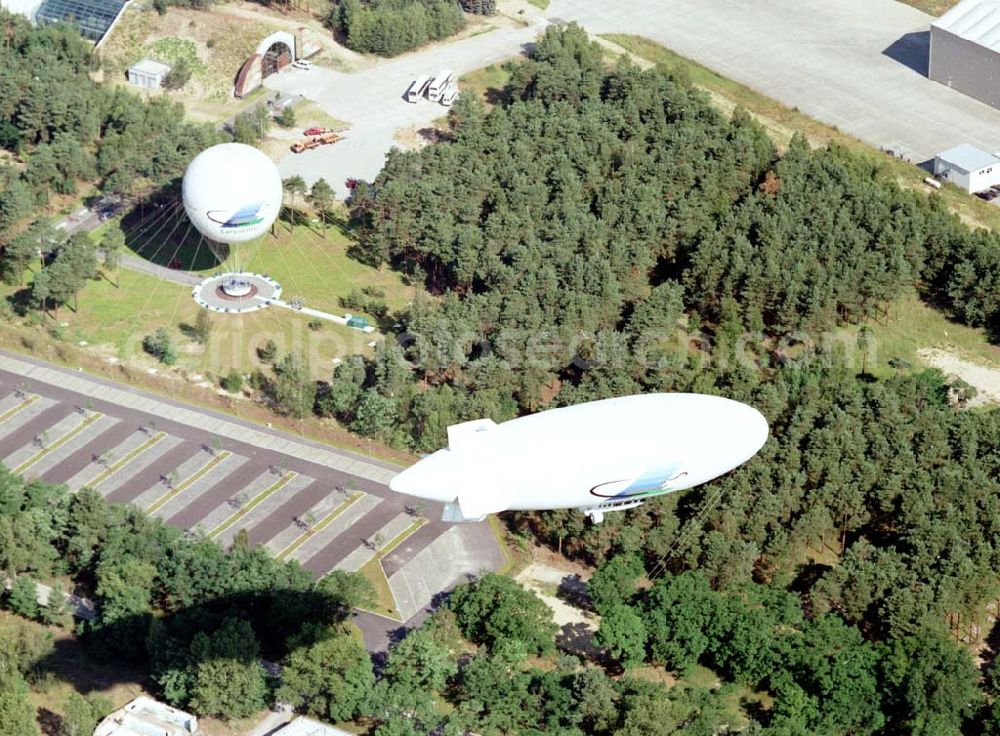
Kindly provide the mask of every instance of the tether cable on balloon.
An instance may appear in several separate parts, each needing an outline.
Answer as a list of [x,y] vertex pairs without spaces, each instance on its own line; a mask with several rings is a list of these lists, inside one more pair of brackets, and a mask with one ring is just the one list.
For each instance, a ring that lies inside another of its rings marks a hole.
[[[150,293],[140,313],[140,318],[144,315],[151,301],[155,295],[160,281],[167,281],[168,279],[163,276],[157,276],[157,283],[150,289]],[[167,235],[167,240],[171,237],[180,225],[180,218]],[[183,242],[183,238],[178,244],[171,256],[171,261],[175,258]],[[185,239],[190,231],[192,224],[188,220],[188,228],[185,234]],[[158,266],[154,261],[153,265]],[[162,265],[158,267],[164,268]]]

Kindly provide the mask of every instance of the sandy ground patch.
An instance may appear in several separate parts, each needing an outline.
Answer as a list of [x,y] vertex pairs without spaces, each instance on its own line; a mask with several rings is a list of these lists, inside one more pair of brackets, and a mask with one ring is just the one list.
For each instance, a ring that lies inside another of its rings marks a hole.
[[564,570],[542,563],[531,564],[517,575],[516,580],[539,596],[552,610],[555,623],[561,627],[568,625],[582,625],[595,632],[599,624],[599,617],[595,614],[572,605],[553,593],[561,588],[582,591],[585,587],[585,582],[577,573]]
[[1000,369],[995,368],[971,362],[944,350],[930,348],[918,350],[918,357],[928,365],[937,368],[949,376],[955,376],[965,381],[977,389],[978,394],[973,400],[969,402],[969,406],[977,406],[1000,402]]

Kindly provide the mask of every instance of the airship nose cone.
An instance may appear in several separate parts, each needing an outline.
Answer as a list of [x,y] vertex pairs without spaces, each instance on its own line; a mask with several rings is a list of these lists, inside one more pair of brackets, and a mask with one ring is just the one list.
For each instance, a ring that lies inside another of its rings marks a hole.
[[435,462],[433,454],[390,479],[389,486],[391,491],[432,501],[450,502],[455,500],[456,494],[449,481],[449,474],[444,467],[438,467],[444,463]]
[[765,418],[757,409],[742,403],[725,399],[725,406],[719,414],[718,421],[714,435],[715,442],[721,444],[723,450],[734,467],[745,462],[755,455],[767,441],[769,434],[769,427]]
[[769,426],[764,416],[757,410],[751,407],[740,405],[750,411],[744,412],[745,431],[745,459],[752,457],[763,447],[769,436]]
[[724,474],[743,464],[757,453],[767,441],[769,429],[766,419],[759,411],[742,403],[719,397],[700,397],[711,402],[703,405],[703,411],[698,421],[687,427],[679,441],[685,449],[680,454],[687,459],[681,463],[687,471],[686,488],[699,485]]

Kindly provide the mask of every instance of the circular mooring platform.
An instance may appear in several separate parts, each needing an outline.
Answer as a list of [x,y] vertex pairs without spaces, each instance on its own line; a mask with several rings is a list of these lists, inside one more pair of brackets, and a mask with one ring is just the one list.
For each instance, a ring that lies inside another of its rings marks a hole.
[[216,274],[205,279],[193,288],[192,295],[196,302],[203,307],[213,311],[227,313],[240,313],[259,310],[268,306],[276,300],[280,299],[282,289],[279,283],[265,274],[241,272]]

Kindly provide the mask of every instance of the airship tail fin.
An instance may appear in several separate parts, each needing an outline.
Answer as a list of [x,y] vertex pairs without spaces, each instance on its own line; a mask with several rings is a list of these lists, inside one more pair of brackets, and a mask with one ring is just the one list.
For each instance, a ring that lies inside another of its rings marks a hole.
[[460,506],[457,502],[445,503],[443,508],[441,520],[445,522],[478,522],[485,519],[485,515],[477,517],[468,517],[464,515]]
[[442,521],[458,522],[467,521],[471,522],[480,521],[485,518],[487,514],[500,512],[508,509],[511,501],[506,495],[488,494],[484,493],[482,489],[473,488],[466,491],[460,492],[456,500],[445,504],[442,514]]
[[491,419],[485,418],[449,426],[447,430],[450,450],[460,451],[477,446],[487,433],[498,425]]

